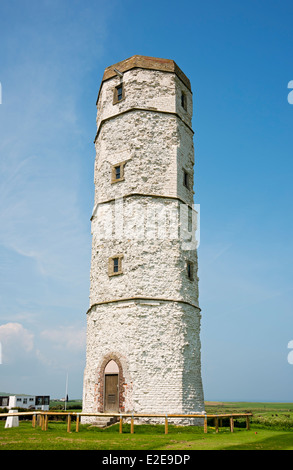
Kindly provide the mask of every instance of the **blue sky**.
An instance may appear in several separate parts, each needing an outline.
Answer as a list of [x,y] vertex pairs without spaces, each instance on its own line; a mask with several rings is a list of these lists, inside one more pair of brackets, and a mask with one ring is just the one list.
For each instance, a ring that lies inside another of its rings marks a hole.
[[191,80],[194,97],[195,201],[201,208],[201,242],[199,251],[200,303],[202,311],[202,374],[206,400],[293,401],[293,366],[288,361],[288,343],[293,340],[292,285],[293,225],[292,221],[293,179],[292,144],[293,106],[288,103],[288,84],[293,78],[292,43],[293,36],[292,23],[293,7],[290,1],[252,0],[237,2],[228,0],[184,1],[180,2],[160,0],[155,2],[82,0],[0,0],[0,81],[3,88],[0,115],[0,340],[2,347],[2,363],[0,367],[0,391],[64,396],[67,371],[69,375],[69,397],[81,398],[85,353],[86,312],[89,302],[89,274],[91,249],[90,218],[93,207],[94,138],[96,130],[96,99],[105,67],[136,54],[173,59]]

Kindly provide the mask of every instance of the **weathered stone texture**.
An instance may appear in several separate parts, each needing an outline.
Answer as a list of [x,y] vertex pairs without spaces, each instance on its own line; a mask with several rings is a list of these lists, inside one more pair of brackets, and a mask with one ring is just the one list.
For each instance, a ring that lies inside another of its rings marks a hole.
[[101,366],[101,358],[116,356],[122,358],[125,376],[123,409],[128,412],[143,413],[190,413],[204,411],[201,383],[200,358],[198,351],[200,351],[200,313],[191,306],[173,302],[160,302],[141,300],[106,304],[94,307],[88,315],[87,361],[88,367],[86,374],[87,386],[84,407],[93,412],[102,410],[100,392],[97,393],[98,376]]
[[[93,219],[93,238],[91,272],[90,305],[109,300],[140,296],[187,301],[198,306],[197,263],[197,255],[196,250],[183,250],[178,227],[181,203],[177,200],[170,200],[162,198],[144,197],[136,196],[123,200],[123,217],[119,212],[120,204],[116,207],[115,201],[107,204],[100,205],[97,214]],[[123,254],[123,274],[109,279],[108,272],[108,260],[112,255]],[[187,261],[194,263],[194,281],[190,281],[187,276]],[[119,224],[115,232],[115,220]]]

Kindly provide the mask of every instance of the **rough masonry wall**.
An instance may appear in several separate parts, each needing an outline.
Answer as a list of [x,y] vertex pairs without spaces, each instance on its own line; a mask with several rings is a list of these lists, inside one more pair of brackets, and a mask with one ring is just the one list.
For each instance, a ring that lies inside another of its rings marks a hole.
[[[169,73],[158,71],[135,69],[124,73],[122,80],[117,76],[103,83],[97,105],[97,127],[99,130],[100,123],[104,120],[135,107],[164,111],[162,112],[178,113],[187,124],[191,127],[192,109],[192,94],[176,75]],[[122,81],[125,89],[125,99],[119,103],[113,104],[113,96],[114,90]],[[187,110],[185,111],[181,105],[181,91],[185,91],[187,98]]]
[[[88,315],[88,331],[92,332],[88,335],[87,348],[87,367],[86,371],[87,389],[85,400],[87,411],[97,412],[100,408],[100,397],[97,393],[97,378],[100,365],[104,357],[113,353],[122,359],[125,372],[124,395],[124,401],[123,405],[125,412],[180,413],[203,412],[203,406],[200,363],[200,342],[199,338],[200,320],[200,313],[193,308],[177,303],[140,301],[142,302],[122,302],[118,304],[107,304],[93,308]],[[96,368],[92,368],[92,364],[96,364]]]
[[[119,205],[113,202],[99,206],[97,213],[92,222],[93,243],[92,250],[90,305],[109,300],[128,298],[139,296],[179,300],[198,305],[197,261],[196,250],[182,250],[182,241],[179,237],[183,236],[178,229],[180,216],[182,224],[188,229],[188,220],[184,220],[180,211],[181,203],[177,200],[147,197],[143,198],[137,196],[125,199]],[[119,254],[123,255],[122,266],[123,274],[109,277],[108,272],[109,258]],[[194,268],[194,279],[190,280],[187,275],[187,261],[193,262]],[[115,222],[117,222],[117,233],[115,229]]]
[[[96,149],[97,157],[95,165],[95,182],[96,192],[95,203],[104,201],[130,193],[155,194],[177,196],[177,149],[180,144],[176,117],[141,111],[133,111],[108,121],[103,126],[96,142]],[[111,185],[111,166],[117,164],[126,161],[124,180]]]

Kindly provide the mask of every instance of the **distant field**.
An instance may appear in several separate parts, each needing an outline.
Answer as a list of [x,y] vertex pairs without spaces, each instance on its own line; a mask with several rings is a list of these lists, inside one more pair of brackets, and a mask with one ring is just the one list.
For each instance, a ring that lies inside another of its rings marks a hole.
[[[286,412],[291,411],[293,414],[293,403],[287,403],[245,402],[225,402],[205,401],[206,412],[208,409],[211,413],[232,412],[243,412],[247,410],[260,413],[274,411]],[[82,400],[75,399],[77,400],[69,400],[66,404],[67,409],[71,408],[72,409],[74,408],[81,409],[82,405]],[[64,402],[51,400],[50,404],[50,408],[60,407],[64,408],[65,405]]]
[[[73,409],[81,410],[82,406],[82,400],[69,400],[66,404],[66,410]],[[63,402],[55,400],[51,400],[50,403],[50,409],[54,408],[55,409],[64,409],[65,407],[65,402]]]
[[293,403],[281,403],[273,402],[275,403],[263,402],[218,402],[206,401],[205,404],[206,408],[215,409],[228,410],[226,409],[233,410],[231,409],[238,410],[257,410],[265,412],[269,410],[280,411],[289,411],[293,412]]

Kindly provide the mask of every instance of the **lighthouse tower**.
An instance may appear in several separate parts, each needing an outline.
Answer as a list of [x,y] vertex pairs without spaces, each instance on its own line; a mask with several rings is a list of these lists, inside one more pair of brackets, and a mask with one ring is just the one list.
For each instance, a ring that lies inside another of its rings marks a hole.
[[[84,376],[83,412],[100,413],[114,412],[184,414],[205,412],[201,375],[200,340],[200,309],[198,303],[197,243],[194,237],[196,214],[193,208],[194,150],[191,122],[193,105],[190,81],[173,60],[161,59],[142,56],[134,56],[105,69],[97,101],[97,121],[95,173],[95,201],[92,219],[92,253],[90,283],[90,305],[87,315],[87,341],[86,364]],[[92,416],[87,421],[95,421]]]

